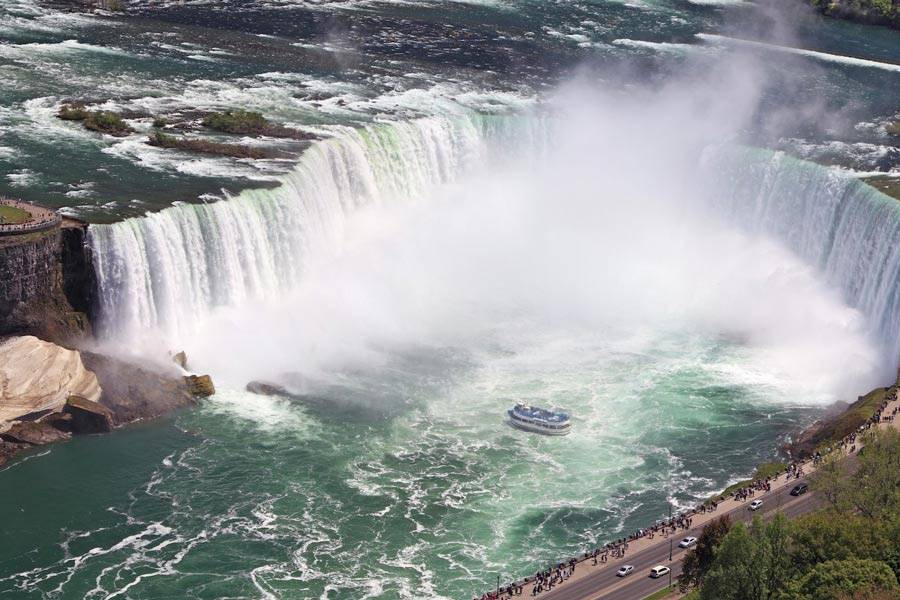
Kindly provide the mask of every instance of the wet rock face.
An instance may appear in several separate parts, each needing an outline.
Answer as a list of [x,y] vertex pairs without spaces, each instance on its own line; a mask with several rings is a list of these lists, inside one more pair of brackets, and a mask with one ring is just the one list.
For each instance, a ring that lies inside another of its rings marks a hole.
[[78,434],[106,433],[112,430],[115,424],[115,419],[112,411],[100,404],[79,396],[70,396],[62,411],[71,417],[69,427],[72,432]]
[[20,422],[14,424],[6,431],[0,435],[3,440],[9,442],[34,446],[39,446],[64,440],[70,437],[68,433],[58,429],[51,424],[46,422]]
[[85,315],[90,319],[93,315],[92,310],[96,286],[96,278],[90,248],[87,244],[87,225],[70,225],[61,229],[61,263],[63,279],[63,291],[68,302],[74,310]]
[[203,398],[211,396],[215,394],[215,388],[211,378],[209,375],[193,375],[185,377],[190,393],[195,397]]
[[194,399],[190,392],[189,388],[173,363],[170,369],[155,370],[111,357],[90,352],[82,351],[81,355],[85,366],[96,374],[103,390],[102,396],[99,402],[111,411],[115,427],[140,419],[147,419],[161,416],[193,403]]
[[90,334],[89,314],[95,282],[88,249],[84,243],[86,226],[74,226],[0,237],[0,335],[19,335],[30,334],[53,341],[68,342]]

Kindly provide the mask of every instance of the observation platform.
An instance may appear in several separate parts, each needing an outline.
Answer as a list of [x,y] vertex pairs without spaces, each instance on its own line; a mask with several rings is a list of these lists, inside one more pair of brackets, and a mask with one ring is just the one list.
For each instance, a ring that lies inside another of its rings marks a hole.
[[15,199],[0,197],[0,236],[7,236],[25,234],[49,229],[59,226],[62,222],[62,217],[54,211],[40,207]]

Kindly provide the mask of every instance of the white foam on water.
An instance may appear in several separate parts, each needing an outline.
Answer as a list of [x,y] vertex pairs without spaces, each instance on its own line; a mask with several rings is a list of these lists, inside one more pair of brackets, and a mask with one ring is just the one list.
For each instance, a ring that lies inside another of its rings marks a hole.
[[242,426],[263,432],[281,435],[288,433],[293,438],[306,438],[314,436],[318,425],[303,409],[299,404],[283,397],[261,395],[239,390],[227,389],[217,390],[216,395],[204,405],[204,410],[225,415],[242,421]]
[[695,36],[701,40],[713,43],[723,43],[774,51],[783,52],[814,58],[818,60],[857,67],[874,68],[895,72],[900,72],[900,64],[890,63],[861,58],[840,55],[805,49],[778,45],[706,33],[700,33]]
[[666,42],[656,42],[641,40],[636,40],[623,38],[614,40],[612,44],[625,47],[641,49],[646,49],[661,52],[666,52],[679,53],[702,50],[698,45]]

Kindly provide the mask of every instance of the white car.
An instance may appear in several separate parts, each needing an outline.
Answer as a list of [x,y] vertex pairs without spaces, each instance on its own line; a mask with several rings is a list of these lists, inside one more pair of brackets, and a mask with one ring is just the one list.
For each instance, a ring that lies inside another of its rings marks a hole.
[[759,509],[762,505],[763,501],[758,499],[753,501],[752,501],[748,507],[750,511],[755,511]]
[[679,542],[678,546],[681,548],[689,548],[696,544],[698,538],[694,537],[687,537]]
[[634,566],[630,565],[624,565],[617,570],[616,575],[619,577],[625,577],[631,574],[634,570]]
[[651,569],[650,573],[650,577],[655,579],[662,577],[670,572],[670,568],[665,566],[656,566]]

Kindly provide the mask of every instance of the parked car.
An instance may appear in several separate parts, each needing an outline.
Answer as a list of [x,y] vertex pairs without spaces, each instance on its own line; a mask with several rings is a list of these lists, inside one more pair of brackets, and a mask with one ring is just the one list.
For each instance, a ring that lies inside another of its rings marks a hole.
[[679,542],[678,546],[681,548],[689,548],[696,544],[698,538],[694,537],[687,537]]
[[806,493],[808,490],[808,485],[805,483],[801,483],[794,486],[790,492],[790,495],[795,496],[799,496]]
[[630,565],[624,565],[617,570],[616,575],[619,577],[625,577],[631,574],[634,570],[634,566]]
[[650,577],[655,579],[663,576],[671,572],[669,567],[659,565],[652,568],[650,572]]
[[763,501],[758,499],[753,501],[752,501],[749,506],[749,510],[751,511],[755,511],[759,509],[762,505]]

